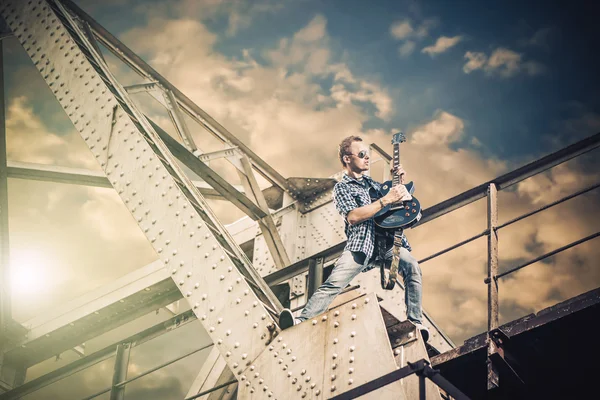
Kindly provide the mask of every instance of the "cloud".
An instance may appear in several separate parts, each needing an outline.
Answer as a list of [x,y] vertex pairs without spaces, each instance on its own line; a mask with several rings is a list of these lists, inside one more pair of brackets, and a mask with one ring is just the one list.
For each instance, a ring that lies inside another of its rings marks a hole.
[[230,37],[236,35],[251,26],[258,19],[265,15],[274,14],[284,9],[287,2],[279,0],[258,0],[250,2],[242,0],[176,0],[169,2],[165,1],[153,3],[151,8],[144,4],[137,5],[134,9],[137,13],[147,16],[149,19],[162,18],[191,19],[207,23],[212,23],[223,20],[227,21],[227,26],[225,30],[225,35]]
[[420,145],[432,145],[445,146],[460,139],[464,133],[464,124],[463,120],[445,111],[439,111],[433,120],[423,125],[416,130],[412,132],[412,143]]
[[408,40],[407,40],[398,48],[399,54],[404,57],[409,55],[413,53],[414,50],[416,45],[414,41]]
[[505,78],[509,78],[514,76],[521,72],[531,76],[539,75],[545,71],[545,67],[540,63],[533,61],[523,61],[523,55],[506,48],[496,48],[489,57],[485,53],[466,51],[464,58],[468,60],[463,67],[463,71],[468,74],[476,70],[482,69],[488,76],[499,76]]
[[[342,58],[332,50],[327,32],[327,18],[317,14],[302,28],[290,36],[281,38],[275,47],[263,49],[247,49],[237,58],[226,58],[214,49],[215,37],[201,22],[184,19],[153,19],[144,27],[136,28],[124,33],[122,38],[126,44],[149,59],[154,67],[261,156],[287,176],[320,175],[327,164],[326,160],[335,153],[337,142],[345,135],[360,133],[365,122],[375,117],[387,120],[393,115],[393,103],[390,95],[377,81],[356,75]],[[322,137],[327,141],[315,151],[314,142],[306,138]],[[198,73],[198,65],[202,65],[202,72]],[[196,37],[196,41],[190,41],[188,37]]]
[[398,49],[399,55],[402,57],[406,57],[414,52],[416,41],[421,40],[429,35],[429,30],[437,25],[437,19],[433,18],[425,20],[415,28],[413,27],[413,23],[410,19],[406,19],[394,22],[390,27],[390,34],[395,39],[403,42]]
[[484,53],[467,51],[465,57],[468,61],[463,67],[463,71],[467,74],[475,70],[480,69],[484,67],[487,61],[487,57]]
[[[64,133],[60,136],[48,129],[39,116],[35,114],[30,100],[24,96],[19,96],[11,100],[8,106],[6,123],[7,137],[7,156],[9,160],[45,164],[49,164],[82,168],[99,169],[98,164],[80,136],[73,127],[69,133]],[[68,118],[61,112],[63,119]]]
[[393,38],[398,40],[402,40],[407,38],[411,36],[414,32],[411,22],[408,19],[403,21],[398,21],[393,23],[390,28],[390,32]]
[[422,53],[426,53],[433,57],[434,55],[442,53],[453,47],[457,44],[462,40],[462,36],[458,36],[450,37],[442,36],[437,39],[435,44],[431,46],[428,46],[422,49]]
[[[468,121],[440,109],[430,119],[407,131],[408,142],[402,145],[402,164],[416,185],[415,195],[426,208],[476,186],[508,171],[510,166],[500,160],[483,158],[479,153],[457,146],[467,133]],[[487,311],[486,287],[482,282],[485,275],[487,259],[486,239],[482,238],[423,264],[424,307],[436,321],[457,343],[486,329]],[[599,254],[598,246],[590,242],[544,261],[534,264],[500,280],[501,322],[505,322],[539,310],[599,286],[600,274],[593,266]],[[502,229],[499,234],[499,250],[501,271],[593,233],[598,228],[592,223],[600,217],[597,205],[599,195],[597,191],[573,200],[572,204],[552,208],[526,220]],[[598,168],[582,167],[575,159],[499,193],[500,222],[506,221],[597,182],[600,177]],[[486,225],[486,202],[481,200],[407,232],[415,257],[421,259],[481,232]],[[385,133],[374,134],[377,144],[385,144]],[[567,219],[569,229],[564,228]]]

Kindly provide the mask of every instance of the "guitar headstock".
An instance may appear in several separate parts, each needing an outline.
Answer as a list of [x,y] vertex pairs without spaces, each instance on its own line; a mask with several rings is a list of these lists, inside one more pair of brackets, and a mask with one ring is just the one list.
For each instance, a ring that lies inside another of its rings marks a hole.
[[393,145],[402,143],[406,141],[406,138],[403,132],[398,132],[394,134],[392,138],[392,143]]

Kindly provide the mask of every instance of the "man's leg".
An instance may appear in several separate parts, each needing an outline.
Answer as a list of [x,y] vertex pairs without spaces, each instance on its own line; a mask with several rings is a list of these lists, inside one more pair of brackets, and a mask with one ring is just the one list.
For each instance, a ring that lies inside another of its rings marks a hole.
[[[331,274],[328,278],[315,292],[310,298],[304,308],[301,314],[297,319],[300,322],[308,319],[325,312],[335,298],[351,281],[364,267],[364,261],[359,258],[355,259],[356,255],[349,251],[344,251],[336,263]],[[285,310],[280,317],[280,327],[284,329],[295,324],[290,319],[291,312]]]
[[423,317],[422,310],[422,273],[417,261],[407,249],[401,247],[400,252],[400,257],[399,272],[403,277],[405,289],[405,300],[407,312],[407,319],[414,323],[420,329],[425,341],[428,341],[429,332],[426,327],[422,324]]

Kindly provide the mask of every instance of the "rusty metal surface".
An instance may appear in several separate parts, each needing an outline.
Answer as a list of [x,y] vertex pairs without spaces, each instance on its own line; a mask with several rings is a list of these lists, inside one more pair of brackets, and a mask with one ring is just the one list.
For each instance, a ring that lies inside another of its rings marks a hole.
[[589,345],[589,339],[593,338],[598,329],[598,322],[600,318],[600,288],[599,288],[501,326],[502,331],[509,337],[509,343],[504,346],[510,356],[507,360],[526,384],[522,385],[513,382],[500,374],[500,388],[488,393],[486,386],[486,359],[487,355],[486,332],[467,340],[462,346],[431,358],[432,366],[440,370],[441,374],[471,398],[475,399],[500,398],[586,398],[581,396],[589,387],[590,381],[594,379],[600,352],[599,346]]

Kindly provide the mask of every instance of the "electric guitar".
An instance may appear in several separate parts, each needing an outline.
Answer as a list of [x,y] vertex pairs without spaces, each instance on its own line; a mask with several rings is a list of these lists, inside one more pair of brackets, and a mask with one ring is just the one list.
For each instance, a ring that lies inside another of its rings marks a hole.
[[[400,201],[396,203],[389,204],[379,211],[374,217],[374,221],[377,227],[385,229],[392,229],[407,228],[417,223],[421,217],[421,205],[414,196],[410,201]],[[370,196],[374,201],[384,196],[396,185],[401,185],[399,175],[394,175],[391,181],[387,181],[382,184],[381,190],[370,189]],[[407,141],[402,131],[394,134],[392,139],[393,151],[393,164],[394,168],[398,167],[400,163],[400,143]],[[404,185],[411,195],[415,192],[415,187],[412,181]]]

